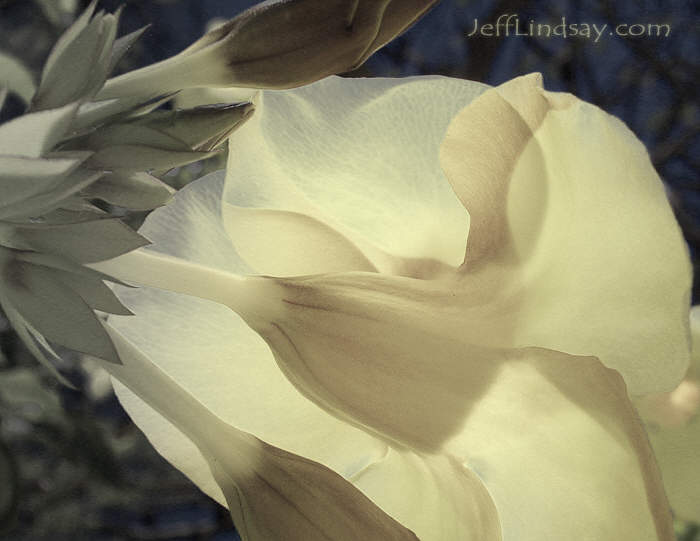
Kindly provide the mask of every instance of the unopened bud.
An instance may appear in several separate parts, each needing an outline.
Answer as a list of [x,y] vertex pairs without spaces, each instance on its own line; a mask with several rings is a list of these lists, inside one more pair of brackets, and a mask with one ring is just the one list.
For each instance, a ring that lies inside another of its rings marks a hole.
[[245,11],[230,21],[213,29],[181,53],[162,62],[118,77],[107,82],[98,98],[103,99],[133,94],[160,94],[192,87],[239,87],[281,89],[301,86],[333,74],[349,71],[361,65],[371,54],[408,28],[439,0],[276,0],[264,2]]

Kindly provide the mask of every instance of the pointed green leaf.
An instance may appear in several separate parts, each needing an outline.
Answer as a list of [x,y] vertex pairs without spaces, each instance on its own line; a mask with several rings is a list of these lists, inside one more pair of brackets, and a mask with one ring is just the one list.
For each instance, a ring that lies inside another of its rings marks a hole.
[[39,216],[59,206],[61,202],[88,186],[100,178],[103,172],[80,168],[60,179],[59,182],[45,190],[10,206],[0,207],[0,219],[14,219],[22,217]]
[[170,151],[183,152],[188,152],[193,149],[184,142],[174,137],[145,125],[133,123],[107,125],[99,128],[85,137],[71,141],[71,148],[85,148],[96,151],[106,149],[110,147],[127,145],[132,146],[143,146]]
[[[39,216],[33,215],[4,219],[3,221],[16,225],[29,225],[31,224],[45,226],[50,225],[71,224],[99,220],[108,217],[109,213],[73,197],[61,202],[61,208],[57,208]],[[80,201],[79,205],[76,201]]]
[[154,129],[185,142],[190,149],[204,151],[212,150],[224,141],[232,132],[243,124],[253,114],[254,106],[250,102],[243,103],[205,105],[190,109],[170,111],[157,111],[146,116],[134,123]]
[[[114,16],[99,13],[75,33],[68,31],[71,35],[71,40],[61,44],[60,54],[50,56],[43,72],[40,85],[32,102],[32,109],[37,110],[57,107],[92,96],[103,84],[108,66],[108,55],[104,49],[110,50],[116,33],[116,21]],[[79,20],[82,24],[85,13]],[[103,65],[99,65],[103,57]]]
[[99,279],[93,278],[88,278],[83,274],[77,274],[63,270],[53,269],[53,273],[57,279],[74,291],[85,301],[90,308],[117,315],[133,315],[131,311],[122,304],[110,288]]
[[86,267],[58,255],[49,254],[37,252],[17,251],[13,255],[16,259],[33,264],[64,271],[81,276],[89,280],[100,280],[109,281],[127,287],[134,287],[125,283],[118,279],[88,267]]
[[[49,108],[49,106],[41,103],[42,98],[41,94],[50,92],[45,81],[55,78],[54,74],[59,72],[61,66],[65,66],[66,58],[70,58],[76,48],[75,42],[80,40],[86,31],[96,8],[97,0],[93,0],[91,3],[72,25],[65,31],[54,46],[44,66],[39,89],[35,95],[31,105],[31,110],[39,110]],[[65,79],[71,79],[66,76]]]
[[114,14],[109,14],[103,15],[100,19],[100,38],[97,50],[99,54],[95,62],[95,69],[91,72],[84,95],[92,98],[100,89],[104,84],[110,71],[110,67],[113,47],[115,41],[123,6],[120,6]]
[[0,223],[0,238],[11,239],[5,245],[19,249],[28,249],[66,257],[80,263],[94,262],[113,258],[148,244],[147,240],[116,218],[106,218],[101,220],[55,225],[27,224],[7,226]]
[[5,123],[0,125],[0,155],[11,155],[38,158],[50,150],[64,137],[77,110],[77,104],[69,104],[58,108],[29,113],[15,118]]
[[109,122],[114,122],[118,119],[146,114],[162,105],[172,98],[174,94],[168,94],[147,100],[140,96],[130,96],[98,101],[93,101],[81,104],[75,119],[71,126],[72,131],[79,134],[92,129],[96,126]]
[[82,161],[91,154],[85,153],[82,159],[78,157],[70,158],[41,159],[0,155],[0,218],[3,214],[1,209],[44,191],[51,189],[79,166]]
[[83,190],[83,195],[87,198],[100,199],[108,203],[133,210],[149,210],[165,204],[171,197],[174,192],[172,188],[154,176],[141,172],[126,174],[118,172],[106,175]]
[[2,292],[2,288],[0,285],[0,303],[7,318],[15,331],[32,355],[43,365],[64,385],[72,389],[76,388],[59,371],[49,357],[56,359],[60,358],[50,347],[42,349],[41,342],[48,344],[43,338],[40,343],[37,332],[35,333],[17,311],[8,303],[7,299],[3,299]]
[[165,150],[146,146],[126,145],[116,145],[98,151],[86,162],[86,166],[99,169],[127,172],[158,170],[166,170],[214,156],[217,152],[181,152]]
[[5,53],[0,53],[0,87],[4,87],[10,91],[18,95],[25,103],[29,103],[35,91],[35,84],[32,75],[19,60]]
[[57,61],[64,55],[66,50],[69,46],[80,34],[88,25],[94,13],[97,4],[97,0],[93,0],[89,5],[70,27],[63,33],[51,51],[44,67],[44,72],[53,69]]
[[33,327],[46,338],[68,348],[113,362],[119,363],[118,355],[100,320],[81,297],[57,278],[53,270],[15,260],[5,265],[2,271],[2,285],[3,295],[11,306]]
[[139,29],[115,40],[112,48],[110,61],[108,69],[108,73],[112,72],[123,57],[133,45],[151,25],[147,25]]

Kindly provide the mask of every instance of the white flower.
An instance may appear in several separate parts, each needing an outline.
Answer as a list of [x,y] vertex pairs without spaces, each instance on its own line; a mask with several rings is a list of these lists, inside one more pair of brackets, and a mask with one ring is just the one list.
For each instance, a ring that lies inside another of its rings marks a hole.
[[[587,539],[597,541],[672,539],[671,517],[650,447],[626,394],[670,390],[680,381],[688,363],[687,316],[690,270],[685,246],[659,180],[642,145],[619,120],[569,95],[543,91],[538,76],[526,76],[492,89],[476,83],[437,77],[354,80],[332,78],[292,91],[260,93],[253,118],[233,135],[225,186],[220,175],[209,176],[182,190],[170,205],[152,214],[141,231],[154,246],[96,266],[123,279],[163,288],[122,291],[119,296],[137,316],[109,318],[124,367],[109,368],[133,390],[117,385],[121,402],[160,452],[212,497],[228,505],[244,539],[411,539],[411,531],[422,541]],[[349,481],[342,484],[325,467]]]

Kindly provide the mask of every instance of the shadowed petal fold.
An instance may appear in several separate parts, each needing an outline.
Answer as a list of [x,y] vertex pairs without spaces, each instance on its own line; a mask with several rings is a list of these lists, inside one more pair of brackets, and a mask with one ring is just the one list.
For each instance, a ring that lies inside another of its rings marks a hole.
[[700,523],[700,307],[694,306],[690,314],[690,321],[693,350],[693,359],[685,378],[678,387],[669,393],[643,398],[638,406],[642,418],[646,421],[648,434],[662,473],[667,494],[674,514],[679,518]]
[[[493,503],[480,481],[456,462],[437,457],[427,457],[407,450],[399,452],[389,449],[385,440],[371,435],[329,414],[299,393],[280,370],[264,340],[249,328],[236,313],[222,305],[198,298],[147,288],[128,290],[119,288],[119,298],[137,315],[126,318],[111,318],[109,323],[214,415],[269,444],[327,467],[352,482],[385,512],[413,532],[423,541],[484,540],[500,540],[498,521]],[[218,210],[223,182],[222,174],[214,174],[182,189],[169,205],[151,214],[140,231],[154,241],[153,248],[210,268],[242,272],[250,271],[228,239]],[[127,388],[117,383],[115,387],[122,404],[159,452],[193,480],[201,489],[222,504],[231,496],[221,489],[205,455],[185,434]],[[402,474],[392,487],[385,485],[396,471]],[[257,509],[262,515],[275,511]],[[183,235],[173,236],[172,231],[180,231]]]
[[270,445],[222,421],[174,382],[141,352],[113,329],[108,329],[125,367],[107,367],[114,376],[123,381],[161,414],[179,427],[192,441],[203,457],[222,492],[244,541],[309,541],[373,539],[385,539],[389,541],[418,541],[416,535],[381,510],[369,499],[341,476],[321,464]]
[[539,346],[579,355],[593,355],[622,373],[632,395],[672,389],[682,377],[688,364],[687,316],[691,277],[688,252],[660,181],[641,142],[618,119],[570,95],[545,92],[536,76],[525,76],[484,93],[453,119],[441,149],[441,164],[451,184],[472,217],[463,272],[464,283],[488,303],[481,313],[485,323],[478,330],[482,342],[517,346]]
[[[331,77],[309,86],[288,92],[266,92],[255,98],[256,114],[232,136],[224,203],[234,206],[292,211],[309,215],[332,227],[357,244],[375,265],[389,272],[394,271],[377,252],[390,252],[393,256],[435,258],[457,266],[463,257],[469,216],[456,199],[439,168],[438,149],[450,119],[486,87],[478,83],[438,77],[391,79],[345,79]],[[243,236],[230,226],[228,230],[235,244]],[[262,267],[259,272],[274,274]]]
[[609,541],[624,539],[670,541],[673,537],[671,517],[658,470],[643,428],[627,396],[627,389],[620,375],[591,357],[578,357],[539,348],[513,349],[475,347],[459,329],[459,303],[450,304],[449,286],[442,284],[446,291],[432,290],[421,280],[364,273],[349,273],[287,279],[251,278],[258,303],[242,316],[268,342],[283,373],[305,396],[338,417],[408,448],[455,457],[480,477],[495,500],[505,540],[563,539],[572,528],[582,540]]

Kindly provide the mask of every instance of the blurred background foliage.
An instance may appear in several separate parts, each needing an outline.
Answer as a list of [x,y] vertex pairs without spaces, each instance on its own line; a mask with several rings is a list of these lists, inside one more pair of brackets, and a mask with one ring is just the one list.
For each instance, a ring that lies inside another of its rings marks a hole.
[[[696,271],[700,246],[700,108],[696,86],[700,69],[700,3],[689,0],[649,1],[564,0],[556,3],[539,0],[444,0],[417,25],[377,54],[351,76],[394,76],[441,74],[498,84],[522,73],[541,71],[548,89],[571,92],[622,118],[647,145],[653,162],[667,184],[669,196],[691,250]],[[0,314],[0,538],[17,541],[112,540],[172,540],[229,541],[239,539],[227,514],[157,455],[119,406],[105,374],[67,353],[61,369],[76,388],[64,387],[36,363]],[[149,64],[179,52],[202,34],[213,19],[227,19],[257,2],[246,0],[103,0],[98,5],[111,12],[125,3],[120,35],[148,24],[153,25],[118,68],[124,71]],[[0,0],[0,50],[21,59],[37,77],[50,49],[65,28],[87,4],[88,0]],[[493,23],[503,14],[517,14],[523,29],[530,21],[555,25],[563,22],[609,25],[597,43],[592,39],[534,36],[467,37],[476,23]],[[165,180],[177,187],[223,165],[221,157],[170,172]],[[669,36],[646,32],[634,38],[608,34],[617,24],[670,25]],[[700,540],[698,525],[676,524],[679,541]],[[0,121],[22,112],[22,103],[11,99],[0,117]],[[700,299],[697,280],[693,299]]]

